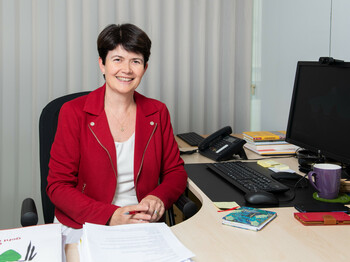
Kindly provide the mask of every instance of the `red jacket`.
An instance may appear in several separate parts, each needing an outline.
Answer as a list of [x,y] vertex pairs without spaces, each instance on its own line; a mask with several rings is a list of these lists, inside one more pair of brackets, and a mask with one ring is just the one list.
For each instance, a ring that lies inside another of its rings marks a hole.
[[[58,220],[64,225],[75,228],[81,228],[83,223],[87,222],[99,224],[105,224],[118,207],[111,204],[115,193],[118,176],[117,172],[116,151],[114,140],[110,132],[104,108],[105,85],[85,96],[80,97],[64,104],[60,112],[57,131],[51,151],[51,157],[49,165],[49,169],[47,193],[53,203],[56,207],[55,214]],[[137,197],[140,202],[148,194],[160,197],[167,210],[185,190],[187,182],[187,177],[171,125],[169,112],[164,104],[156,100],[148,98],[136,92],[133,96],[137,105],[135,135],[134,170],[134,178]]]

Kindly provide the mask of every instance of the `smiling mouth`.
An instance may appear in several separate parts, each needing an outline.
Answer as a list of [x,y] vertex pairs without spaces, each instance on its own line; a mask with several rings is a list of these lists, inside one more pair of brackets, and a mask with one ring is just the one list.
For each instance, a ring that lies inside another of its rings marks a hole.
[[133,78],[119,77],[117,76],[116,78],[121,81],[125,82],[129,82],[135,79]]

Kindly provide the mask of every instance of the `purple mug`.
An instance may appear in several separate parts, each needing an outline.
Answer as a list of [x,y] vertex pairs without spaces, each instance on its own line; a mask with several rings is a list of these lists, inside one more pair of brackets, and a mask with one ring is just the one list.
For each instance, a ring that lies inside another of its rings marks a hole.
[[311,184],[318,192],[318,197],[328,199],[333,199],[337,197],[339,192],[341,175],[341,167],[337,165],[333,164],[326,164],[315,164],[312,171],[308,172],[308,177]]

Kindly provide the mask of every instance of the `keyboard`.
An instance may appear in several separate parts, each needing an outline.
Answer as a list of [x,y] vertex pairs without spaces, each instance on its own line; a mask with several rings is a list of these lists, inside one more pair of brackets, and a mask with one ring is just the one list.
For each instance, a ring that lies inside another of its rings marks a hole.
[[273,193],[286,192],[290,188],[269,177],[248,166],[248,163],[238,162],[225,162],[223,163],[211,163],[207,165],[211,170],[225,179],[230,183],[241,190],[246,193],[251,192],[255,192],[264,191]]
[[191,146],[198,146],[200,142],[201,142],[205,139],[203,137],[198,134],[194,132],[186,132],[188,133],[184,133],[178,134],[176,135],[184,141]]

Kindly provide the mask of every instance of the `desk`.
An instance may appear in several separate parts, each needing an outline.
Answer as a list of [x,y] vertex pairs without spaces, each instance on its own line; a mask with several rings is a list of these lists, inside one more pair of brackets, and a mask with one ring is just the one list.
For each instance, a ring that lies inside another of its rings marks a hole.
[[[202,205],[198,213],[189,219],[172,227],[173,232],[183,244],[187,247],[196,255],[193,260],[201,262],[214,261],[250,261],[254,262],[259,261],[275,262],[288,261],[312,261],[325,262],[336,261],[338,262],[350,260],[350,226],[304,226],[293,217],[293,214],[296,210],[290,207],[284,208],[267,208],[265,209],[277,212],[277,217],[261,231],[257,232],[226,226],[221,224],[221,218],[226,212],[218,213],[216,208],[208,197],[198,188],[194,182],[189,179],[188,184],[189,190],[201,201]],[[206,158],[197,154],[183,156],[185,163],[199,163],[212,162]],[[76,258],[77,253],[75,245],[71,245],[66,247],[68,262],[80,261]],[[280,158],[275,161],[286,164],[295,170],[298,170],[296,159],[290,158]],[[259,156],[247,150],[247,154],[249,159],[259,158]],[[181,149],[186,150],[185,146],[179,142]]]

